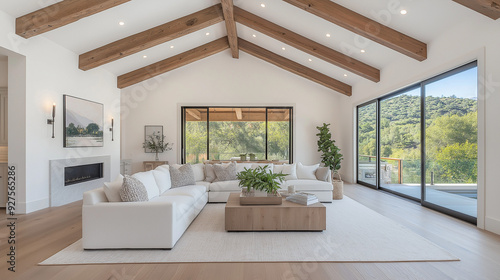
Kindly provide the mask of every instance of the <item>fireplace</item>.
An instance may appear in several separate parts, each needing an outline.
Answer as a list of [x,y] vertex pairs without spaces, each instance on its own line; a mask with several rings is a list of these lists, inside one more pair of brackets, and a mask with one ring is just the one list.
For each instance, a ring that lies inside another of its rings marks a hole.
[[89,181],[95,180],[103,178],[103,163],[93,163],[95,164],[90,164],[74,166],[66,167],[64,169],[64,185],[67,186]]

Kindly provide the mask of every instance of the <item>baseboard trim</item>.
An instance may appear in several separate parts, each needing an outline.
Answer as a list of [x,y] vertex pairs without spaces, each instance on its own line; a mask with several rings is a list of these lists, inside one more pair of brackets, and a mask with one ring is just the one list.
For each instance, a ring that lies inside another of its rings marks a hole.
[[500,235],[500,220],[494,218],[488,217],[486,217],[485,220],[485,230],[492,232],[496,234]]
[[19,202],[17,205],[16,210],[16,214],[26,214],[40,210],[44,209],[49,207],[50,203],[49,199],[48,197],[43,199],[27,202]]

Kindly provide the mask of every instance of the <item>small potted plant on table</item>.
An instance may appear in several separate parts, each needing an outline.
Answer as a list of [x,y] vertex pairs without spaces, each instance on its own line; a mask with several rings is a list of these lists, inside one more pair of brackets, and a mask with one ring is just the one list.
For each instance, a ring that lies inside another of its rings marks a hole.
[[[242,189],[242,195],[240,198],[240,204],[282,204],[282,198],[278,191],[280,188],[280,183],[284,182],[284,177],[288,174],[278,173],[274,173],[270,170],[267,170],[268,166],[260,166],[254,169],[245,169],[237,174],[237,179],[240,180],[239,185]],[[256,191],[264,192],[265,196],[260,196]]]
[[155,160],[159,162],[159,153],[164,153],[162,152],[172,150],[172,146],[173,144],[166,142],[165,144],[165,135],[160,135],[155,132],[151,133],[153,134],[147,136],[149,137],[147,139],[143,144],[143,148],[146,148],[151,150],[155,152]]

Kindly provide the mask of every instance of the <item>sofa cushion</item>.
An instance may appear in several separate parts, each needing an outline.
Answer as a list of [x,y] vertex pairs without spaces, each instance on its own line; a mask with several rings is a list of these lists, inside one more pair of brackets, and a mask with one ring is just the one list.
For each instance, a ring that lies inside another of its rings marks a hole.
[[332,191],[333,189],[333,185],[329,182],[314,180],[303,179],[303,180],[299,179],[297,180],[293,180],[285,181],[285,184],[282,185],[281,188],[286,190],[288,186],[295,186],[295,191]]
[[282,172],[284,174],[289,174],[283,179],[288,180],[294,180],[298,179],[297,177],[296,168],[296,164],[294,163],[295,164],[290,164],[274,165],[273,169],[273,173],[278,173]]
[[324,181],[328,181],[328,176],[330,176],[331,172],[329,168],[325,167],[319,167],[315,173],[317,180]]
[[171,165],[169,170],[171,177],[172,188],[189,185],[193,185],[195,184],[194,173],[192,169],[191,165],[187,164],[179,167],[178,169]]
[[191,165],[193,170],[195,181],[201,181],[205,180],[205,171],[204,164],[202,163],[197,163],[199,164],[195,164]]
[[192,197],[190,196],[180,195],[176,196],[172,195],[173,196],[161,196],[153,198],[151,201],[165,201],[173,203],[175,208],[174,212],[176,213],[175,217],[178,221],[179,220],[181,219],[183,215],[192,209],[194,205],[196,200]]
[[299,162],[297,165],[297,177],[298,179],[302,179],[317,180],[315,172],[319,168],[319,164],[317,164],[309,166],[301,165],[303,164]]
[[245,167],[247,169],[252,169],[252,163],[236,163],[236,172],[238,173],[244,171]]
[[208,192],[209,188],[209,187],[211,183],[206,181],[198,181],[197,180],[196,185],[203,186],[206,188],[206,192]]
[[143,183],[139,180],[133,177],[126,175],[124,178],[123,185],[120,191],[120,196],[122,201],[127,202],[133,202],[148,201],[148,194],[146,188]]
[[211,164],[205,164],[205,181],[209,182],[213,182],[216,178],[215,171],[214,173],[213,165]]
[[148,196],[148,200],[159,195],[160,194],[158,184],[157,186],[156,181],[152,171],[149,171],[145,172],[139,172],[132,175],[131,177],[138,179],[145,187],[147,191]]
[[157,167],[153,172],[154,177],[157,185],[159,189],[159,193],[161,194],[167,190],[171,188],[171,182],[170,173],[168,169]]
[[217,192],[236,191],[240,191],[241,189],[239,186],[239,180],[232,180],[230,181],[223,181],[211,183],[209,189],[211,191]]
[[109,202],[121,202],[122,200],[120,196],[120,189],[122,188],[123,182],[124,177],[120,174],[119,174],[116,179],[112,182],[105,182],[103,188],[104,191],[107,198]]
[[184,186],[176,188],[173,188],[169,190],[162,194],[162,196],[176,196],[181,195],[190,196],[197,200],[201,197],[206,193],[206,188],[205,186],[197,185],[191,185],[187,186]]
[[226,165],[218,165],[220,164],[213,165],[214,170],[218,181],[225,181],[236,180],[237,173],[236,172],[236,163],[232,162],[230,164]]
[[263,166],[268,166],[265,168],[267,173],[267,171],[273,171],[273,164],[271,163],[253,163],[251,168],[254,169],[260,166],[265,167]]

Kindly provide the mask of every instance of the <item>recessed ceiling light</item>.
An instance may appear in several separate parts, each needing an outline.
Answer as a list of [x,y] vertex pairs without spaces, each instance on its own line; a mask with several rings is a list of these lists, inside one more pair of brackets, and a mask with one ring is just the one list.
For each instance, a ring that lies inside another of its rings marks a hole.
[[143,55],[143,58],[147,58],[147,55]]
[[313,60],[309,58],[308,61],[312,62],[311,61]]
[[252,35],[255,39],[256,35],[255,34]]
[[282,50],[285,50],[285,47],[282,47]]
[[172,49],[175,47],[172,45],[169,47]]
[[211,34],[209,33],[208,31],[205,35],[207,36]]
[[399,12],[403,15],[406,15],[407,14],[407,10],[403,9]]
[[344,77],[347,77],[347,74],[344,74]]
[[264,8],[267,6],[263,3],[261,3],[260,6]]
[[362,48],[361,53],[365,53],[365,50],[363,49]]
[[328,33],[327,32],[326,37],[330,37],[332,36]]
[[120,25],[122,26],[126,24],[122,21],[120,21],[119,24]]

